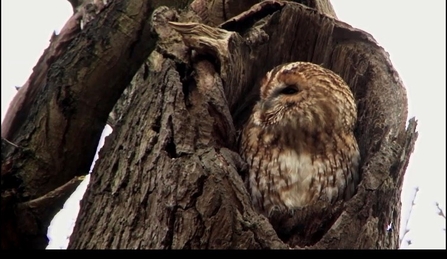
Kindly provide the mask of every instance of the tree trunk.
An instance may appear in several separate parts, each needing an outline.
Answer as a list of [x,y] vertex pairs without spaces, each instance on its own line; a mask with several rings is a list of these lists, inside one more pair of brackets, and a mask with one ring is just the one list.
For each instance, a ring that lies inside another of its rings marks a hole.
[[[2,211],[1,216],[2,248],[43,248],[47,245],[46,230],[52,218],[81,180],[78,176],[87,174],[103,127],[111,110],[116,105],[109,119],[114,131],[106,140],[92,174],[68,248],[182,249],[227,248],[238,249],[255,248],[274,249],[289,248],[278,237],[266,218],[254,210],[242,180],[246,165],[237,152],[238,135],[257,98],[259,81],[268,70],[279,64],[294,61],[308,61],[322,65],[341,75],[352,89],[358,105],[358,123],[355,131],[362,157],[361,168],[362,180],[354,197],[348,201],[341,215],[322,237],[307,248],[397,248],[400,217],[400,195],[404,173],[417,136],[415,120],[411,120],[406,130],[407,108],[406,92],[386,53],[370,35],[338,20],[328,0],[309,0],[298,3],[275,1],[199,1],[114,1],[96,9],[98,14],[92,19],[86,19],[86,2],[82,6],[84,11],[76,13],[42,56],[25,86],[21,88],[13,101],[2,126]],[[82,31],[77,24],[79,20],[85,20]],[[396,231],[388,230],[391,223]]]

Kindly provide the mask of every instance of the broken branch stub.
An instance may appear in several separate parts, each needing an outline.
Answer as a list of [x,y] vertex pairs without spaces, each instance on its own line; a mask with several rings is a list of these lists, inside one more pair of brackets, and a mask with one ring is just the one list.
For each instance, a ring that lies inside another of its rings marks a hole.
[[[363,178],[359,185],[357,194],[346,205],[345,211],[315,246],[321,248],[398,248],[398,232],[387,232],[383,226],[392,222],[395,226],[399,226],[400,210],[400,196],[402,181],[417,135],[415,131],[416,121],[412,119],[406,131],[407,107],[406,91],[386,52],[380,47],[371,35],[302,5],[286,2],[279,3],[272,2],[260,4],[216,28],[196,23],[170,23],[183,37],[185,44],[198,53],[211,54],[219,61],[213,63],[220,69],[224,90],[232,111],[239,110],[233,116],[237,131],[251,109],[252,102],[240,94],[258,91],[260,78],[270,69],[279,64],[294,61],[308,61],[322,65],[341,75],[350,86],[356,98],[358,109],[358,121],[355,133],[358,140],[362,156],[361,171]],[[381,204],[380,208],[372,205],[377,203]],[[240,112],[240,106],[245,108]]]

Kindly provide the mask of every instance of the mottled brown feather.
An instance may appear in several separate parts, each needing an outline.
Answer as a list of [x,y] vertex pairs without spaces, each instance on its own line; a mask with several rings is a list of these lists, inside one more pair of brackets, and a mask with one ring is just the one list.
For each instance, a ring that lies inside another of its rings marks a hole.
[[[261,82],[260,99],[253,109],[252,113],[242,132],[240,153],[250,166],[246,184],[256,209],[267,217],[278,232],[291,232],[288,228],[303,227],[300,231],[311,236],[319,227],[309,226],[317,219],[324,221],[326,215],[333,219],[331,208],[339,208],[342,202],[352,197],[359,180],[358,168],[360,160],[359,150],[353,132],[357,117],[357,110],[353,95],[346,83],[335,73],[318,65],[305,62],[295,62],[278,66],[271,70]],[[284,221],[285,216],[294,220]],[[297,244],[309,244],[304,241]]]

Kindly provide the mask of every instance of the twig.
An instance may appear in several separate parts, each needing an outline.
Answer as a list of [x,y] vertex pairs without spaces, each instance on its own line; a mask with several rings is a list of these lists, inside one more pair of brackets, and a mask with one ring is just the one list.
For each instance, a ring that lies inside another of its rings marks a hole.
[[11,142],[5,138],[2,138],[2,140],[11,145],[17,148],[21,148],[19,146]]
[[[412,201],[409,213],[405,223],[404,228],[405,230],[403,234],[400,238],[400,246],[402,246],[402,243],[406,234],[409,232],[408,226],[409,220],[411,217],[412,212],[415,204],[416,197],[419,191],[419,187],[416,187],[415,190],[413,197],[411,203]],[[411,241],[407,241],[408,244],[411,244]]]
[[438,202],[436,202],[435,205],[437,207],[438,211],[438,215],[444,218],[445,220],[446,218],[445,213],[443,211],[440,207]]

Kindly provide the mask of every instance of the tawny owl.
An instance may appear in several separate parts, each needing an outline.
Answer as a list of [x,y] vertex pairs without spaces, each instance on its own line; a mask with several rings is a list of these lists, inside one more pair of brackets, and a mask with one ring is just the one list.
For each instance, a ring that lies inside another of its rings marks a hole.
[[[360,157],[358,146],[353,132],[357,117],[357,110],[352,92],[342,78],[333,72],[318,65],[305,62],[297,62],[281,65],[268,72],[261,84],[260,93],[260,100],[255,106],[247,124],[242,131],[240,153],[249,165],[249,170],[246,182],[254,206],[270,220],[275,228],[282,228],[274,220],[277,215],[286,215],[300,214],[294,218],[296,225],[302,224],[303,229],[314,218],[324,218],[328,207],[353,196],[359,178],[358,169]],[[322,224],[320,220],[316,229]]]

